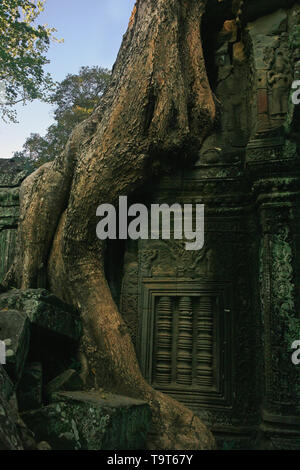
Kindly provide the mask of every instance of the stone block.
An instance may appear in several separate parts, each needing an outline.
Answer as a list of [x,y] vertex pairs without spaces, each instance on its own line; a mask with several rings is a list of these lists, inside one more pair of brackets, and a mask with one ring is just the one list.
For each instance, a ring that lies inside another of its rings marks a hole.
[[23,413],[22,417],[27,425],[35,434],[37,439],[47,441],[53,449],[64,450],[70,449],[81,450],[133,450],[144,449],[146,445],[146,439],[151,420],[150,408],[148,404],[142,401],[126,397],[96,392],[60,392],[54,395],[55,402],[38,410]]
[[79,341],[82,331],[82,326],[79,314],[73,307],[63,302],[45,289],[36,289],[20,290],[14,289],[5,293],[0,296],[0,308],[15,309],[26,313],[32,325],[42,329],[42,333],[47,330],[58,336],[65,337],[75,342]]
[[22,450],[23,448],[21,440],[18,432],[14,413],[10,406],[9,401],[11,399],[13,391],[13,385],[5,371],[3,366],[0,365],[0,450]]
[[40,408],[42,405],[42,380],[43,382],[42,364],[37,362],[38,363],[32,363],[26,364],[23,373],[21,380],[19,384],[17,393],[19,410],[24,411]]
[[13,384],[7,374],[2,365],[0,365],[0,393],[5,400],[9,400],[13,392],[14,387]]
[[6,362],[5,369],[13,382],[17,384],[22,376],[24,366],[29,348],[29,339],[30,335],[29,328],[29,321],[27,317],[24,313],[14,310],[0,310],[0,340],[9,340],[9,345],[6,350]]

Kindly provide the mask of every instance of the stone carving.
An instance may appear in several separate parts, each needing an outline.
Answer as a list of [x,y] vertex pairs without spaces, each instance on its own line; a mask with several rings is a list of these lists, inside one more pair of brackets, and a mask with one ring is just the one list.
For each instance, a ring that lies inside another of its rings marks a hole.
[[157,345],[156,362],[155,377],[157,384],[165,385],[171,383],[172,378],[171,374],[172,370],[172,311],[171,298],[166,296],[159,299],[157,309]]
[[147,248],[141,251],[141,255],[140,259],[143,276],[162,277],[193,277],[206,275],[210,276],[217,272],[217,265],[218,265],[216,253],[205,244],[203,249],[196,252],[185,250],[185,240],[163,240],[154,243],[157,248],[153,249]]
[[292,80],[291,71],[291,65],[289,60],[281,50],[275,50],[268,75],[268,84],[271,90],[270,99],[270,115],[272,119],[279,120],[279,123],[283,121],[288,110],[288,100],[289,92]]
[[200,386],[209,387],[213,386],[213,329],[212,304],[212,298],[204,296],[199,299],[197,307],[197,378],[197,382]]
[[[226,314],[223,306],[228,305],[230,288],[226,283],[196,279],[192,280],[161,278],[148,278],[143,281],[142,303],[140,307],[141,316],[140,323],[141,329],[140,334],[141,369],[146,378],[159,390],[166,392],[199,412],[209,404],[213,406],[229,406],[231,402],[230,390],[232,377],[231,364],[231,314],[229,309]],[[217,334],[219,343],[214,342]]]
[[193,327],[192,310],[191,297],[181,297],[179,301],[179,308],[178,306],[179,314],[178,337],[177,362],[177,383],[184,385],[191,385],[192,381],[192,363],[193,341]]
[[[178,299],[173,296],[161,296],[157,302],[156,315],[155,359],[154,378],[156,384],[165,386],[171,383],[186,386],[194,386],[202,388],[210,388],[214,385],[213,366],[214,357],[213,344],[213,336],[214,326],[212,297],[206,296],[198,296],[193,300],[188,296],[182,296]],[[175,345],[175,352],[171,344]],[[193,360],[193,351],[196,355]],[[172,368],[172,362],[176,367]],[[172,370],[177,371],[173,374]],[[174,334],[176,339],[174,342]]]
[[300,60],[300,25],[296,24],[293,28],[290,37],[290,47],[292,52],[292,56],[294,63],[295,63]]
[[158,250],[156,249],[143,249],[145,250],[141,250],[140,261],[141,264],[146,275],[151,267],[153,260],[155,260],[158,254]]
[[138,263],[131,254],[130,256],[125,257],[124,264],[124,273],[122,283],[122,293],[120,301],[120,307],[125,321],[134,344],[135,346],[137,341],[138,319]]
[[219,119],[214,133],[207,138],[202,146],[196,166],[210,165],[234,164],[239,160],[238,149],[242,148],[246,143],[248,131],[247,94],[246,63],[246,57],[243,43],[238,36],[238,28],[236,20],[228,20],[224,22],[223,27],[218,36],[218,48],[215,53],[215,65],[217,69],[217,74],[216,95],[219,106]]
[[273,314],[271,320],[271,350],[272,355],[270,385],[272,392],[272,401],[281,402],[293,404],[293,388],[291,388],[291,380],[295,371],[292,363],[286,364],[285,357],[282,350],[282,345],[286,344],[286,348],[290,348],[293,338],[297,336],[300,325],[299,319],[295,318],[295,308],[294,293],[295,287],[293,281],[292,250],[289,229],[287,226],[282,226],[278,232],[270,237],[269,243],[270,255],[273,267],[271,274],[271,282],[274,287],[272,291]]
[[294,79],[296,80],[300,80],[300,60],[299,60],[295,63],[294,68]]

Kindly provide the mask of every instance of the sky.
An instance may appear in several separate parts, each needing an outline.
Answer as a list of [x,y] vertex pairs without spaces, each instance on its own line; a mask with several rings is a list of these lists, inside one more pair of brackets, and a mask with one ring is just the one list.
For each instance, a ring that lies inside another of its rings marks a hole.
[[[57,44],[52,42],[47,56],[51,63],[44,68],[52,74],[53,80],[62,81],[68,73],[78,73],[80,67],[97,65],[110,69],[114,63],[134,5],[135,0],[47,0],[44,11],[39,17],[39,23],[48,25],[57,29],[56,37],[64,39],[64,43]],[[18,124],[11,123],[7,124],[0,121],[0,158],[9,158],[13,156],[13,152],[21,149],[26,139],[32,132],[44,135],[47,129],[53,122],[53,109],[50,105],[36,101],[25,106],[18,104]]]

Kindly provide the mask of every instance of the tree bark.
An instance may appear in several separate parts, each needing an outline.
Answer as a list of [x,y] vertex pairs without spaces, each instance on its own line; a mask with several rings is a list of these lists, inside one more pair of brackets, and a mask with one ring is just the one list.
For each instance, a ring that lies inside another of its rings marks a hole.
[[212,126],[215,115],[214,101],[208,82],[201,43],[201,18],[205,9],[206,0],[137,0],[113,70],[111,84],[91,117],[75,128],[63,153],[52,162],[44,165],[26,179],[21,188],[21,213],[18,234],[18,250],[15,263],[7,279],[13,279],[22,288],[36,287],[40,270],[47,269],[49,287],[56,295],[79,308],[84,322],[84,335],[82,345],[82,362],[87,376],[92,373],[98,385],[116,392],[147,400],[152,408],[153,423],[149,440],[149,449],[208,449],[214,447],[214,441],[209,431],[192,412],[171,398],[152,389],[142,377],[131,340],[124,322],[112,298],[104,273],[105,243],[96,238],[96,208],[103,203],[117,204],[119,195],[129,195],[156,172],[162,172],[167,167],[176,167],[196,158],[203,140]]

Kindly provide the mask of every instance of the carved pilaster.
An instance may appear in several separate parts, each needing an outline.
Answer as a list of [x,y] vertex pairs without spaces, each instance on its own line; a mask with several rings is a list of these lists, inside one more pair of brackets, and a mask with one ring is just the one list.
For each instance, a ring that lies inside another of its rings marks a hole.
[[197,375],[196,380],[199,385],[211,387],[213,384],[213,328],[212,305],[212,298],[207,296],[199,297],[199,302],[197,307]]
[[299,426],[300,418],[300,379],[299,368],[293,364],[291,358],[292,352],[291,345],[300,336],[300,320],[298,312],[299,305],[298,290],[296,286],[299,280],[299,218],[298,214],[299,200],[299,181],[294,178],[274,178],[256,183],[256,187],[259,191],[261,233],[260,262],[260,293],[263,330],[264,358],[264,396],[262,416],[262,428],[267,440],[270,435],[272,446],[276,448],[298,448],[300,444],[300,430]]
[[172,308],[171,297],[164,296],[159,299],[157,307],[157,352],[156,357],[157,359],[155,371],[155,377],[157,384],[167,384],[171,383],[172,378],[171,374],[172,370]]
[[191,385],[192,381],[192,360],[193,338],[193,331],[192,308],[191,297],[181,297],[179,301],[178,341],[177,360],[177,377],[176,379],[177,383],[184,385]]

